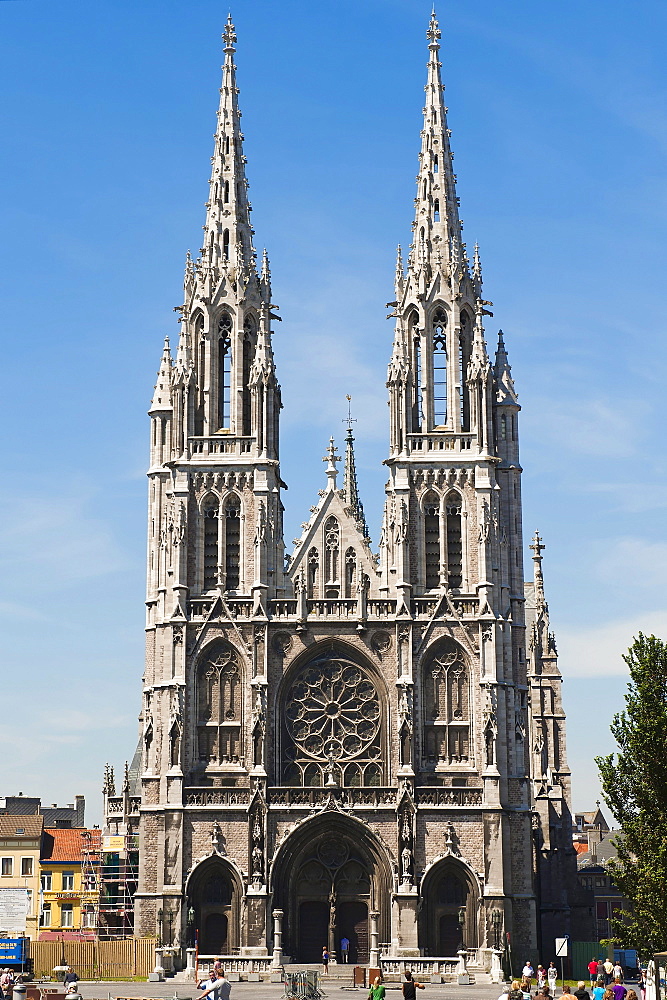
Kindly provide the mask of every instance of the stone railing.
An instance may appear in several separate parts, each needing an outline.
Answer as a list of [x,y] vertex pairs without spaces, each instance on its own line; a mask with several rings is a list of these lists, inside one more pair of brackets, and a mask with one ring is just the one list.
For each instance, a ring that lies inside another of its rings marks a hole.
[[478,807],[482,805],[483,799],[482,789],[478,788],[456,787],[420,787],[415,790],[416,800],[419,806],[439,806],[443,807],[454,806],[471,806]]
[[247,456],[251,451],[254,438],[235,437],[224,435],[219,435],[211,437],[189,437],[188,442],[191,457],[199,456],[221,455],[236,456]]
[[[115,796],[107,798],[107,803],[106,816],[120,816],[124,815],[124,796]],[[141,796],[130,796],[128,804],[128,815],[138,817],[141,803]]]
[[268,973],[271,967],[272,960],[271,956],[263,957],[241,957],[237,954],[230,955],[198,956],[198,963],[199,979],[206,978],[217,959],[221,960],[225,973],[246,973],[251,972]]
[[[410,969],[416,977],[442,974],[447,975],[452,975],[456,973],[459,960],[459,956],[452,956],[420,958],[395,958],[388,955],[381,954],[380,961],[383,973],[404,974],[406,969]],[[466,949],[466,966],[478,967],[478,954],[477,949]]]
[[[233,619],[250,619],[252,615],[253,603],[251,598],[231,598],[225,598],[224,603],[230,615]],[[215,598],[207,597],[190,599],[188,603],[188,608],[190,619],[205,619],[215,602]]]
[[[440,599],[438,595],[434,596],[413,598],[411,603],[414,616],[418,618],[429,618],[434,615],[440,604]],[[478,613],[479,605],[479,600],[475,597],[450,597],[450,601],[459,616],[474,616]]]
[[325,805],[332,796],[340,806],[350,808],[375,808],[384,806],[394,808],[397,800],[397,789],[387,787],[341,788],[284,786],[270,788],[268,792],[269,804],[275,806],[303,808],[307,809]]
[[191,786],[184,790],[185,805],[192,806],[211,807],[209,806],[240,807],[244,808],[250,803],[250,790],[246,788],[216,788]]
[[459,453],[464,453],[477,450],[476,434],[472,433],[451,433],[442,431],[442,433],[424,434],[407,434],[408,449],[409,453],[422,452],[434,452],[451,451]]

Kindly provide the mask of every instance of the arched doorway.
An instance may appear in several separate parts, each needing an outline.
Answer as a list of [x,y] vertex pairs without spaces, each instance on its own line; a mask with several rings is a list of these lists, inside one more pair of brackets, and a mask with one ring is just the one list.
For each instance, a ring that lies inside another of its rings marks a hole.
[[188,908],[194,910],[194,928],[198,931],[199,951],[201,955],[213,956],[229,954],[239,947],[239,914],[240,892],[237,875],[229,864],[223,859],[217,856],[208,859],[196,868],[188,881]]
[[422,888],[423,902],[420,929],[420,944],[428,956],[455,957],[461,947],[471,948],[478,946],[478,892],[476,883],[466,866],[454,858],[446,858],[427,873]]
[[285,911],[284,944],[286,953],[299,962],[318,962],[325,945],[340,958],[340,941],[344,936],[350,941],[349,962],[368,963],[370,940],[369,913],[374,909],[380,911],[380,938],[389,933],[389,911],[391,876],[388,860],[365,825],[330,811],[307,822],[288,839],[273,866],[272,877],[274,903]]

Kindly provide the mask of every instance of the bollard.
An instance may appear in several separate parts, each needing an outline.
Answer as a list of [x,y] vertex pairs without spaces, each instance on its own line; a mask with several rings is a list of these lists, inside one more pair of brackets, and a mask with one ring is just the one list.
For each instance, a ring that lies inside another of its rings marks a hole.
[[24,983],[20,982],[14,984],[12,995],[12,1000],[26,1000],[27,988]]

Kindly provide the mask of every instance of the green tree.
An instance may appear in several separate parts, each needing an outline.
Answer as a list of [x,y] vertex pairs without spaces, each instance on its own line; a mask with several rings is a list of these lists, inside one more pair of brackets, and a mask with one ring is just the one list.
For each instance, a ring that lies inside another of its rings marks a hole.
[[629,667],[630,677],[625,698],[625,710],[614,716],[611,729],[618,746],[618,753],[596,758],[602,781],[603,795],[621,832],[615,841],[618,857],[607,866],[613,881],[633,905],[633,912],[621,911],[612,922],[612,929],[618,941],[626,947],[635,947],[644,958],[667,948],[667,644],[654,636],[647,637],[640,633],[624,658]]

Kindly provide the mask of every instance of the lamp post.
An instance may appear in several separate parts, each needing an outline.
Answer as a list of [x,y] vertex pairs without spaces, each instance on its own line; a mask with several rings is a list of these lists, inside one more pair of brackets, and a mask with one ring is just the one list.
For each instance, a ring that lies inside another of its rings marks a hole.
[[459,909],[458,919],[459,923],[461,940],[458,952],[459,959],[457,967],[457,977],[458,985],[470,985],[470,980],[467,972],[466,963],[466,952],[464,938],[464,929],[466,918],[466,906],[462,905]]
[[491,957],[491,963],[490,978],[493,983],[499,983],[501,980],[502,970],[500,958],[501,954],[500,947],[500,938],[503,915],[501,909],[493,909],[491,913],[491,921],[493,929],[493,945]]
[[164,912],[161,906],[157,912],[158,945],[162,947],[163,941],[163,926]]

